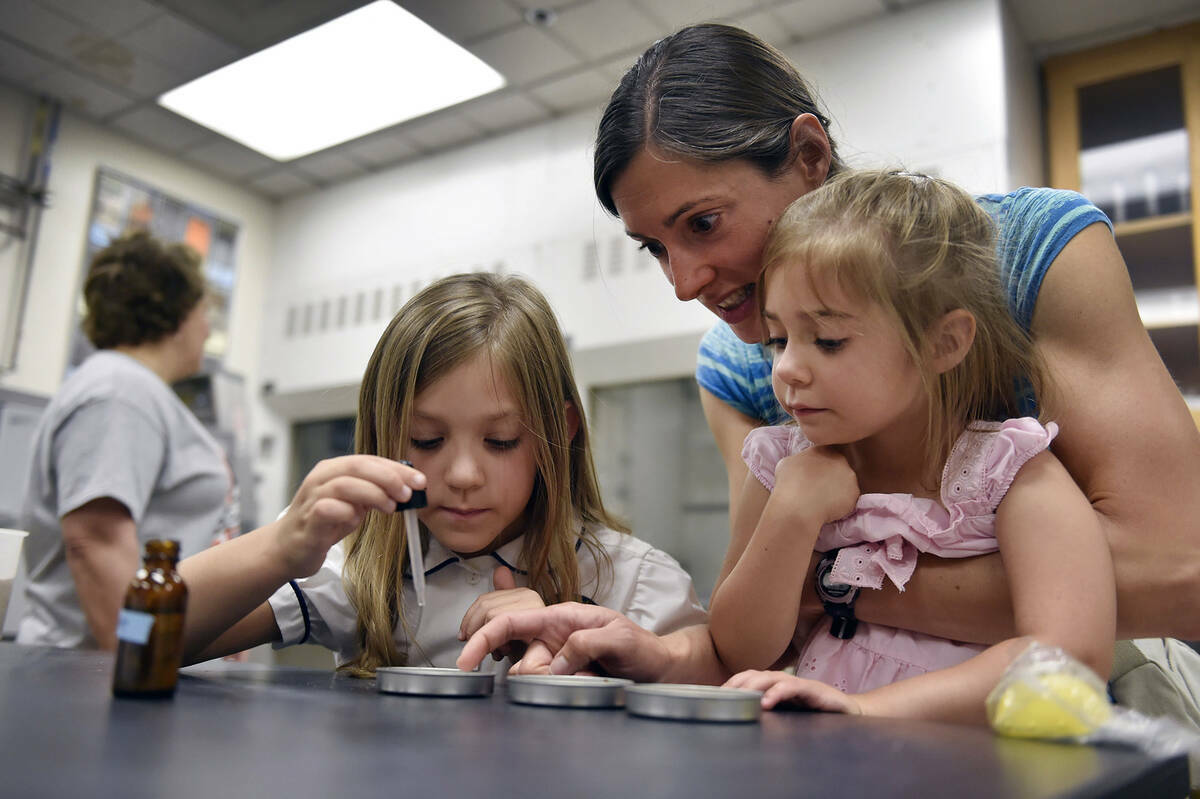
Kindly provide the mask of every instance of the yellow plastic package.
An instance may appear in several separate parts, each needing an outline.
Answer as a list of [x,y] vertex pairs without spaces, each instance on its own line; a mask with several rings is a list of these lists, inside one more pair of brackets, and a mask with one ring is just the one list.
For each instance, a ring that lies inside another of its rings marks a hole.
[[1200,752],[1200,734],[1169,718],[1151,718],[1129,708],[1110,703],[1105,684],[1087,667],[1060,648],[1034,642],[1012,662],[986,700],[987,715],[992,728],[999,734],[1012,737],[1045,739],[1093,744],[1112,744],[1136,747],[1153,756],[1168,757],[1186,753],[1192,760],[1192,785],[1194,790],[1200,781],[1196,765]]
[[1104,685],[1092,671],[1059,649],[1034,644],[1017,658],[987,698],[987,712],[992,728],[1000,734],[1013,737],[1051,739],[1078,738],[1095,733],[1112,718],[1112,708]]

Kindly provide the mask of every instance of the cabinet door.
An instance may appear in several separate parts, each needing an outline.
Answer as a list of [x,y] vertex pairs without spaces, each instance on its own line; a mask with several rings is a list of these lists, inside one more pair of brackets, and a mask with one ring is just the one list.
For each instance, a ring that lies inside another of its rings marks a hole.
[[1045,67],[1048,96],[1049,143],[1052,186],[1078,190],[1103,209],[1114,223],[1114,235],[1127,264],[1144,325],[1196,416],[1200,420],[1200,295],[1197,291],[1197,255],[1200,245],[1197,205],[1200,157],[1200,25],[1191,25],[1093,50],[1049,60]]

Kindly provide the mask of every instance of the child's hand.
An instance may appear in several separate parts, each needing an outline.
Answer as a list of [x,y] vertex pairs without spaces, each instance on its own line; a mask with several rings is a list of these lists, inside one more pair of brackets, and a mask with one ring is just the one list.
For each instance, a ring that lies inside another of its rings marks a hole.
[[[460,625],[459,640],[465,641],[486,623],[499,616],[516,611],[538,609],[546,607],[542,599],[533,589],[517,587],[511,570],[501,565],[493,571],[493,585],[495,590],[476,599],[464,616]],[[499,660],[510,655],[518,658],[526,651],[522,642],[512,642],[493,652],[493,658]]]
[[783,498],[818,526],[847,516],[854,510],[861,493],[856,476],[843,455],[832,447],[815,446],[780,460],[775,471],[776,487],[771,496],[773,501],[777,496]]
[[320,461],[307,475],[284,515],[273,524],[280,556],[293,577],[309,576],[319,569],[329,549],[359,526],[369,509],[392,514],[397,504],[410,499],[413,489],[422,490],[426,484],[425,476],[419,471],[390,459],[369,455],[351,455]]
[[725,683],[724,687],[763,691],[762,704],[763,709],[771,709],[781,703],[796,705],[813,710],[854,715],[861,715],[863,711],[857,700],[852,696],[824,683],[800,678],[782,671],[751,671],[739,672]]

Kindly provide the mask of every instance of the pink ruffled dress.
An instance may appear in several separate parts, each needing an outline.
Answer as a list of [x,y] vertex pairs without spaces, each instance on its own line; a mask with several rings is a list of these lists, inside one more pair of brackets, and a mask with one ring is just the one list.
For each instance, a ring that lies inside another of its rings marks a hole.
[[[1022,465],[1047,448],[1059,429],[1053,422],[1043,426],[1033,418],[1017,418],[999,422],[976,423],[958,439],[942,472],[940,502],[907,494],[863,494],[851,515],[823,526],[815,546],[821,552],[840,548],[830,579],[864,588],[881,588],[887,578],[901,591],[913,573],[920,551],[943,557],[966,557],[998,551],[994,513]],[[800,653],[796,676],[819,680],[847,692],[858,693],[963,662],[986,647],[860,621],[853,639],[841,640],[831,635],[828,615],[802,639],[794,642]],[[742,454],[751,472],[769,490],[774,490],[776,463],[811,446],[797,425],[756,428],[746,438]]]

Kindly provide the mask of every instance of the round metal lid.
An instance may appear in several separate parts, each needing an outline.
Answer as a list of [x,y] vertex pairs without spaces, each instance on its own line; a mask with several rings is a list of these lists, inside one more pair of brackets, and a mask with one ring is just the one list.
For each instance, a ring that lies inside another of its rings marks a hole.
[[436,696],[488,696],[494,691],[494,673],[468,672],[450,668],[416,667],[383,667],[376,670],[377,690],[384,693]]
[[700,685],[676,684],[637,684],[626,688],[626,710],[633,715],[656,718],[686,720],[732,722],[758,721],[761,716],[761,692]]

